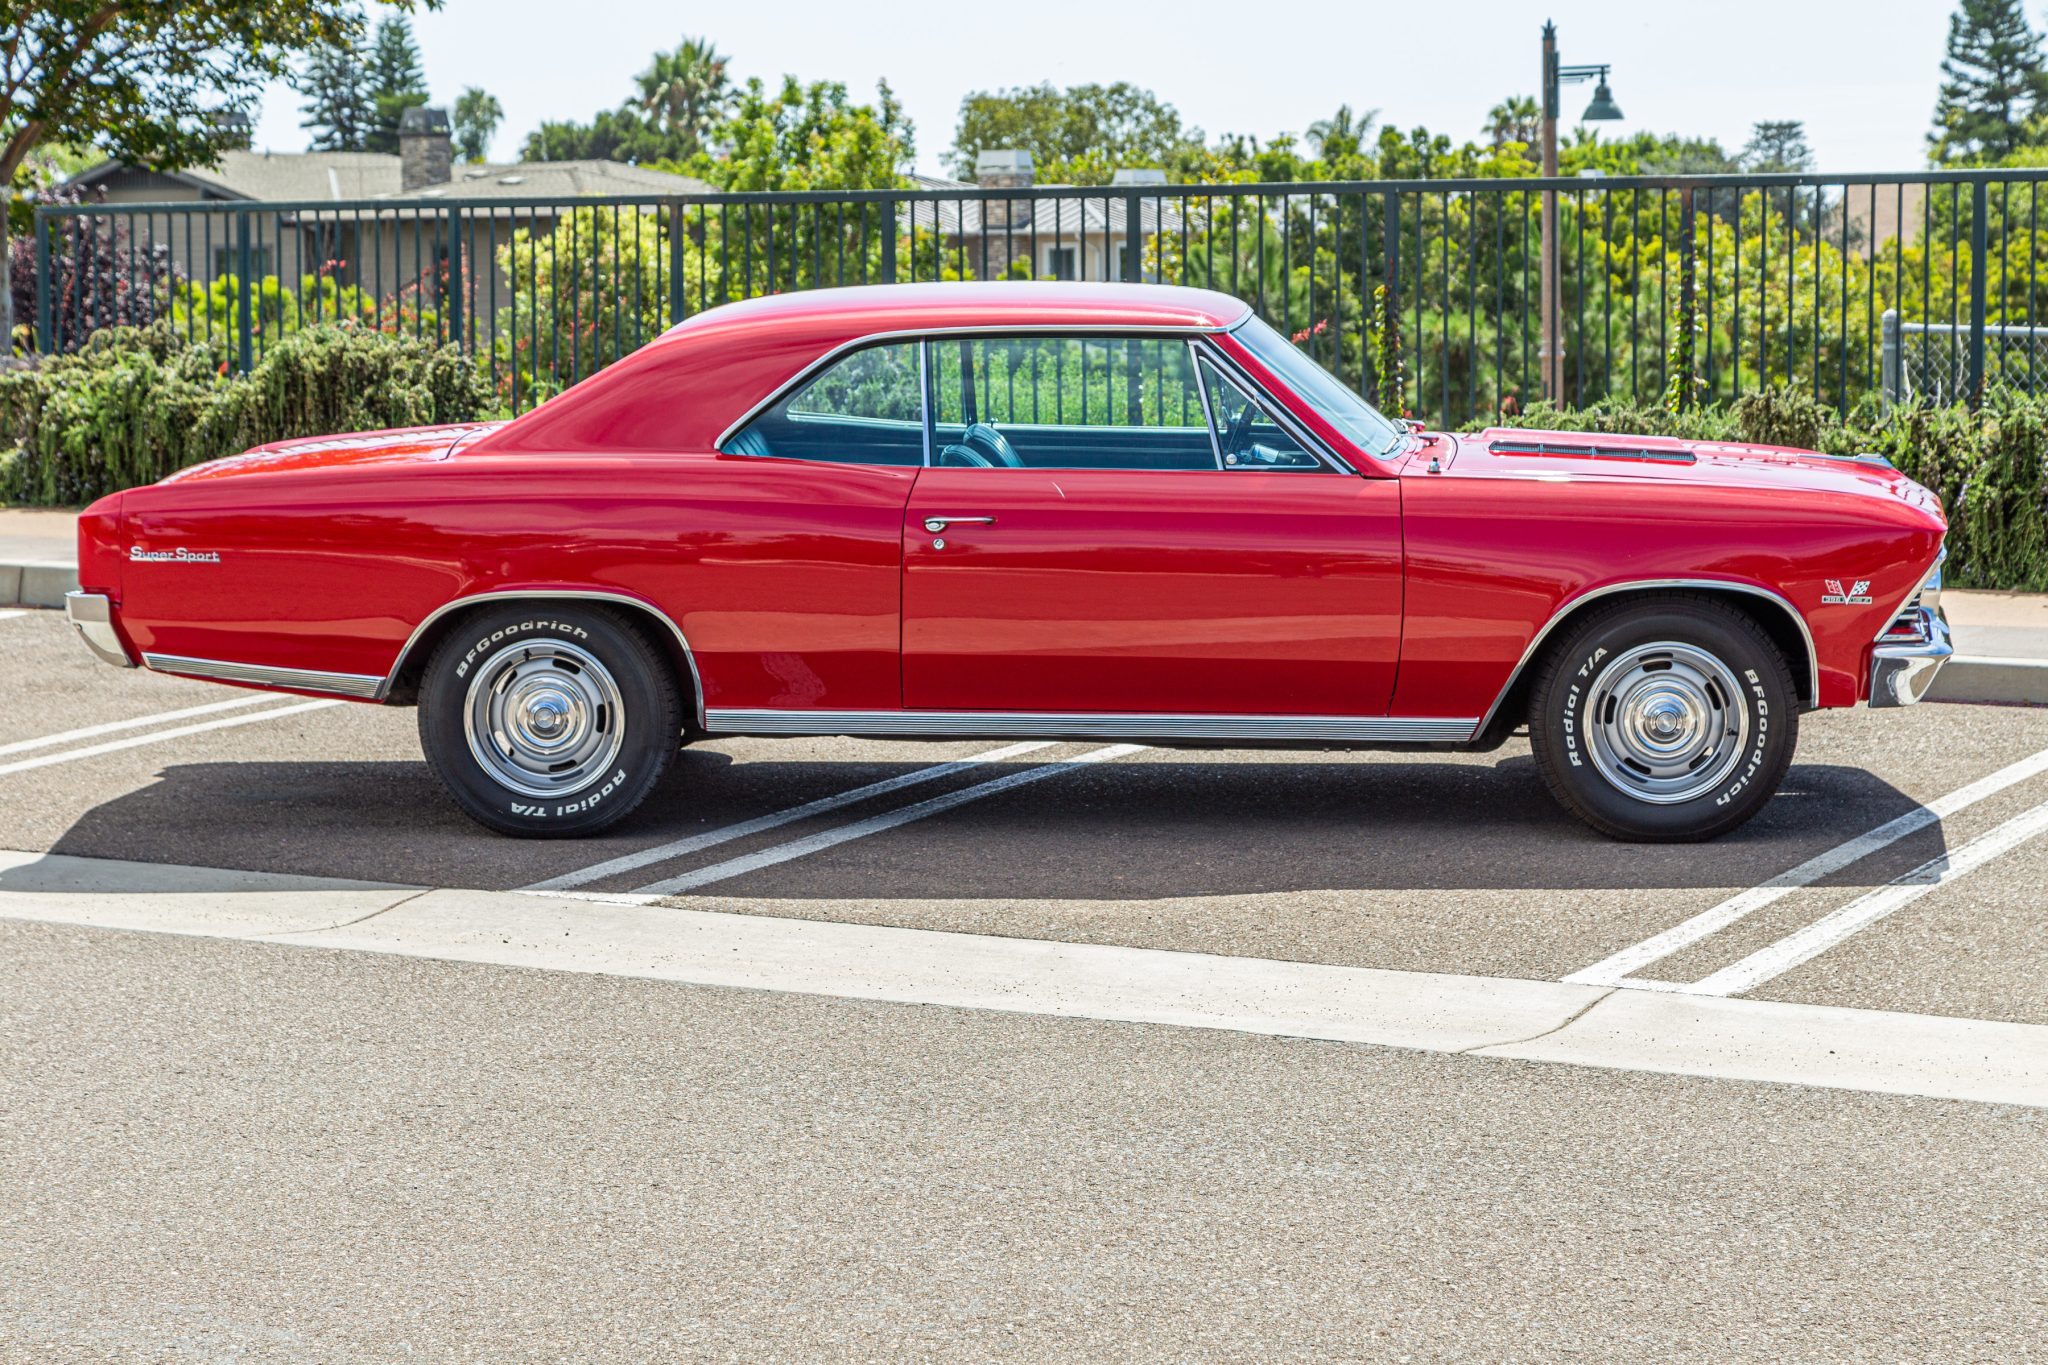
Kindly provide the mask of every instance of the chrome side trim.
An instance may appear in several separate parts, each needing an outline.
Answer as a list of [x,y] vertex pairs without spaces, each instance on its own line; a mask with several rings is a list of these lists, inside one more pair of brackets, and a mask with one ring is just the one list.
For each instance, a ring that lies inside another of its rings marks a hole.
[[368,700],[378,696],[384,680],[376,676],[299,669],[149,653],[144,653],[143,662],[153,670],[166,673],[262,686],[330,694]]
[[[1101,325],[1026,324],[1003,326],[975,325],[897,329],[870,333],[844,341],[813,359],[733,422],[718,437],[713,446],[722,453],[725,444],[763,412],[788,397],[821,370],[852,350],[894,341],[918,341],[947,336],[1010,336],[1044,334],[1092,333],[1137,336],[1182,336],[1225,332],[1240,324],[1251,310],[1248,304],[1245,313],[1229,324],[1217,326]],[[928,389],[925,396],[928,427],[931,397]]]
[[703,685],[693,651],[679,625],[664,611],[643,599],[624,594],[598,590],[566,588],[532,588],[489,591],[456,598],[433,611],[416,626],[397,655],[388,674],[380,680],[374,697],[381,701],[387,696],[419,640],[438,620],[456,610],[488,602],[524,600],[585,600],[610,602],[650,612],[668,628],[682,652],[689,669],[699,727],[704,728]]
[[66,593],[65,598],[67,618],[96,657],[117,667],[132,668],[137,664],[128,654],[113,625],[111,601],[106,595],[74,590]]
[[1213,715],[1067,712],[890,710],[810,710],[715,708],[707,712],[707,729],[714,733],[760,735],[1046,737],[1080,739],[1173,740],[1299,740],[1362,743],[1463,743],[1479,729],[1470,718],[1430,718],[1258,715]]
[[1878,646],[1873,652],[1868,705],[1873,708],[1887,708],[1916,704],[1926,696],[1940,670],[1954,652],[1947,622],[1939,609],[1918,608],[1923,641]]
[[1562,603],[1533,638],[1482,718],[1475,733],[1484,733],[1523,671],[1564,618],[1585,603],[1621,592],[1685,588],[1740,592],[1770,601],[1782,608],[1797,625],[1805,646],[1810,695],[1817,704],[1819,692],[1818,656],[1811,632],[1803,617],[1787,598],[1772,590],[1749,584],[1722,580],[1669,578],[1637,580],[1603,586],[1580,594]]

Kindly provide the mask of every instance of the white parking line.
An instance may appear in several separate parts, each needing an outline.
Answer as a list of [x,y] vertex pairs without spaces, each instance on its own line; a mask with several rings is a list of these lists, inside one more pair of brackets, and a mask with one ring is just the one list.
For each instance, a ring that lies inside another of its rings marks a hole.
[[315,700],[271,710],[190,725],[18,761],[0,766],[0,776],[82,759],[204,732],[241,726],[344,704],[334,700]]
[[24,609],[0,609],[0,620],[4,620],[27,615],[28,611]]
[[1096,749],[1068,759],[1029,768],[875,816],[640,887],[630,894],[637,900],[657,899],[783,863],[948,811],[977,800],[1088,765],[1114,760],[1143,750],[1143,745],[1123,744]]
[[669,842],[555,876],[520,889],[528,891],[563,891],[664,861],[854,804],[880,795],[937,780],[989,763],[1055,746],[1056,741],[1033,741],[1006,746],[962,759],[916,770],[789,808]]
[[1745,992],[1825,952],[1852,935],[1944,885],[1970,873],[2048,829],[2048,802],[2044,802],[1937,858],[1931,859],[1884,887],[1871,891],[1819,920],[1685,988],[1688,993],[1725,996]]
[[[1924,828],[2048,770],[2048,750],[2043,750],[1889,821],[1643,941],[1626,948],[1585,969],[1562,978],[1568,983],[1612,986],[1639,984],[1629,979],[1634,972],[1734,924],[1766,906]],[[1684,989],[1668,983],[1641,983],[1653,987]]]
[[30,739],[0,744],[0,756],[64,744],[130,729],[136,729],[218,712],[249,707],[284,700],[280,694],[256,694],[218,702],[100,724]]

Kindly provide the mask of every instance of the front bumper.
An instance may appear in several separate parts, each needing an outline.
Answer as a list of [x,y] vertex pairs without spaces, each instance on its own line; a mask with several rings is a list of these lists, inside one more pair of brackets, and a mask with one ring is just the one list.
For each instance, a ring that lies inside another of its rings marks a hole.
[[1870,681],[1869,705],[1875,709],[1916,704],[1925,698],[1941,668],[1954,653],[1947,621],[1938,607],[1921,606],[1914,609],[1916,632],[1900,639],[1898,625],[1882,639],[1874,650]]
[[80,591],[66,593],[66,613],[69,620],[95,655],[103,661],[124,668],[136,667],[136,662],[128,654],[114,627],[111,600],[104,595]]

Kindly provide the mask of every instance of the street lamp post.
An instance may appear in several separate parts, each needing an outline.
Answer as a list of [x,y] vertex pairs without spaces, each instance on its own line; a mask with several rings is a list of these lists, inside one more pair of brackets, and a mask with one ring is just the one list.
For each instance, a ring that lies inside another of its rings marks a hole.
[[[1583,121],[1619,120],[1623,115],[1610,94],[1607,65],[1564,66],[1559,64],[1555,24],[1545,21],[1542,43],[1541,175],[1547,179],[1558,176],[1557,129],[1561,85],[1599,78],[1593,99],[1582,117]],[[1540,364],[1542,369],[1544,396],[1556,402],[1563,394],[1563,354],[1558,342],[1559,306],[1558,256],[1558,193],[1553,187],[1543,190],[1540,305],[1542,313]]]

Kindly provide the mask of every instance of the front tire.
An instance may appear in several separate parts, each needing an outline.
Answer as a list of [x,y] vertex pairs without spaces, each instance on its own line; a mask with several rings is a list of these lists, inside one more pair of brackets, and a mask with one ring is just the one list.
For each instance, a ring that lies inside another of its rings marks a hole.
[[1684,842],[1711,839],[1745,823],[1775,794],[1791,762],[1797,739],[1797,696],[1788,666],[1777,646],[1753,619],[1722,602],[1699,594],[1669,594],[1600,608],[1576,625],[1545,656],[1534,685],[1530,718],[1531,745],[1552,794],[1568,811],[1610,838],[1644,842]]
[[422,746],[431,767],[465,814],[494,831],[524,837],[573,837],[594,834],[629,815],[656,786],[680,745],[681,703],[674,671],[660,653],[622,616],[609,608],[533,601],[490,607],[468,617],[437,647],[427,666],[419,693],[418,720]]

